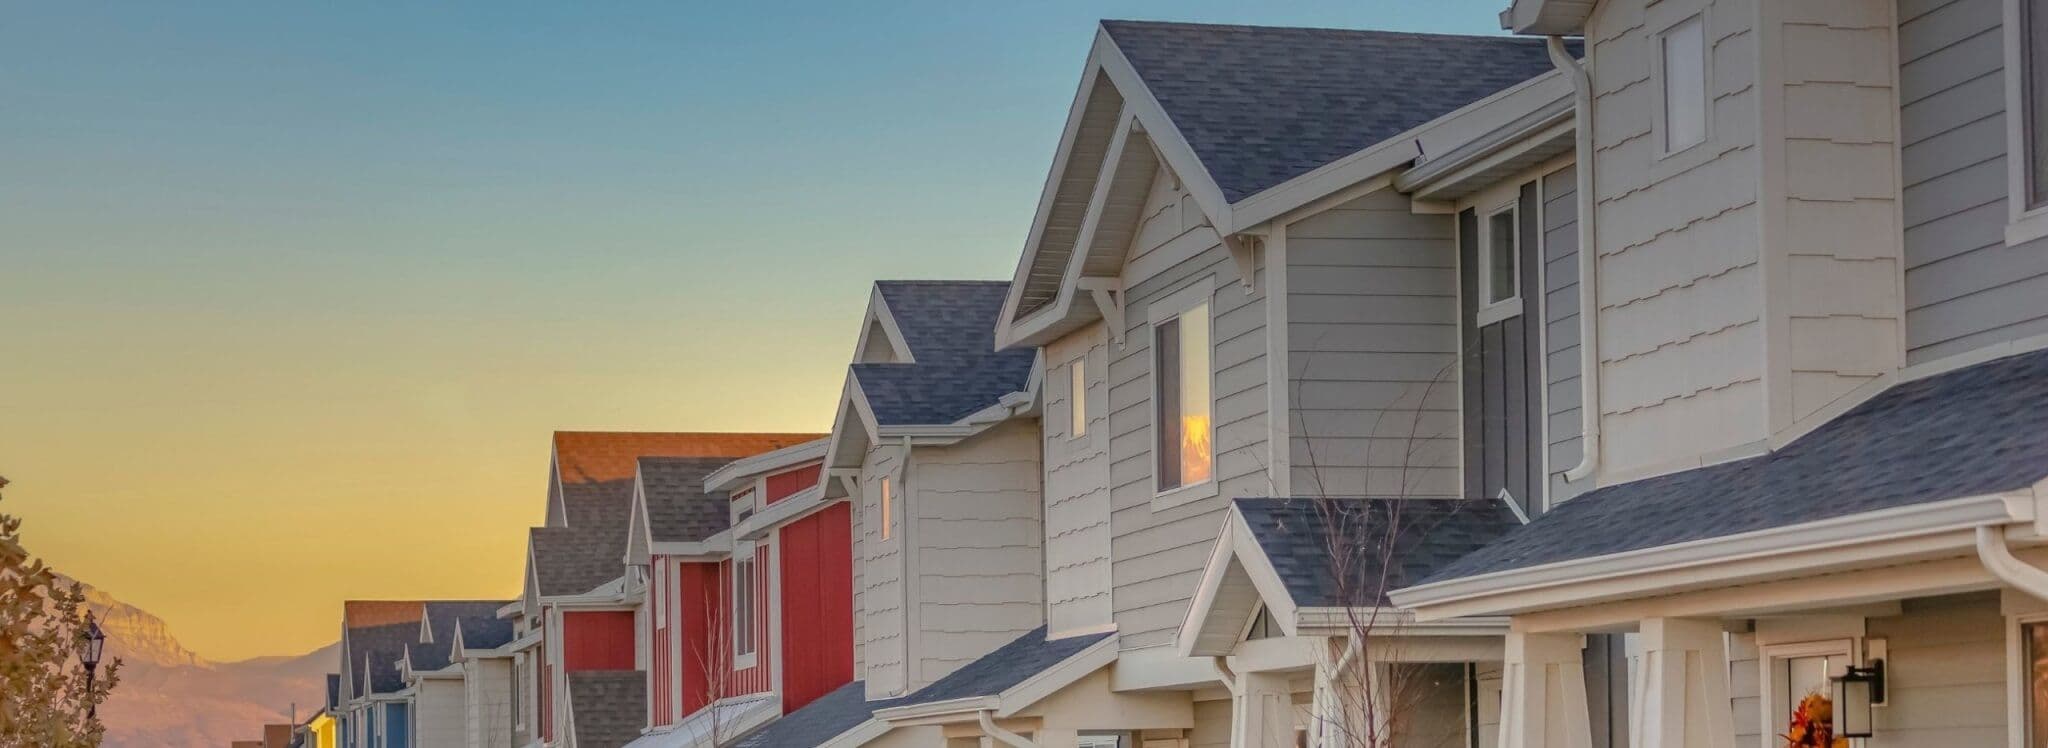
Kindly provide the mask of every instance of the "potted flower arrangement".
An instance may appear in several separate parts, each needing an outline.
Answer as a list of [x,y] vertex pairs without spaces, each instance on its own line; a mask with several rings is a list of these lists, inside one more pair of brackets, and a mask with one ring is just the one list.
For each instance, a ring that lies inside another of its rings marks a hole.
[[1785,748],[1849,748],[1849,739],[1834,737],[1831,699],[1820,693],[1812,693],[1803,698],[1793,712],[1787,733],[1780,736],[1784,741]]

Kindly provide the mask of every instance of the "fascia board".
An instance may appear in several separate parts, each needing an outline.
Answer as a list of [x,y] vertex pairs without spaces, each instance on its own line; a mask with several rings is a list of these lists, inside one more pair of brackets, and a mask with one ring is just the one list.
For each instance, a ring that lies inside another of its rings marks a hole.
[[743,540],[759,540],[781,526],[802,518],[827,505],[823,498],[822,486],[813,486],[766,506],[731,529],[733,536]]
[[887,733],[891,728],[887,722],[872,717],[866,721],[820,744],[817,748],[848,748],[865,745],[878,739]]
[[1125,108],[1142,126],[1161,156],[1221,235],[1230,235],[1239,224],[1232,221],[1233,206],[1226,200],[1219,186],[1133,66],[1103,28],[1098,26],[1097,57],[1096,62],[1123,95]]
[[[828,474],[835,469],[852,467],[857,469],[863,456],[857,448],[852,455],[842,455],[842,446],[850,434],[848,428],[857,426],[868,429],[866,420],[858,424],[848,422],[862,420],[855,404],[856,399],[864,401],[864,393],[860,392],[857,378],[849,367],[842,384],[842,391],[831,430],[826,439],[827,443],[824,458],[824,465]],[[842,465],[842,458],[850,456],[855,462]],[[872,434],[873,430],[869,428],[865,433]]]
[[523,613],[524,605],[523,601],[518,600],[514,600],[502,606],[495,611],[495,616],[500,619],[516,618]]
[[1233,550],[1268,610],[1287,636],[1297,636],[1296,615],[1296,603],[1254,536],[1242,515],[1233,508],[1230,517],[1234,529]]
[[1000,699],[997,695],[983,695],[878,710],[873,713],[874,718],[894,723],[899,723],[965,715],[970,716],[980,710],[998,708]]
[[1117,658],[1119,637],[1113,634],[1058,663],[1027,678],[1022,682],[1000,693],[995,716],[1002,718],[1010,717],[1038,703],[1086,676],[1115,662]]
[[1203,629],[1208,625],[1214,603],[1236,553],[1235,538],[1242,523],[1237,521],[1239,513],[1233,504],[1229,509],[1202,573],[1178,634],[1176,648],[1180,655],[1188,657],[1197,656],[1194,651]]
[[703,482],[705,490],[714,492],[731,490],[741,483],[763,475],[824,458],[828,450],[829,437],[824,437],[788,447],[732,461],[707,475]]
[[1506,635],[1510,626],[1510,618],[1503,616],[1477,616],[1424,623],[1417,621],[1412,613],[1395,608],[1363,607],[1354,610],[1342,607],[1306,607],[1297,609],[1295,619],[1301,636],[1318,636],[1345,635],[1360,627],[1352,625],[1356,615],[1371,620],[1366,631],[1374,636],[1416,637]]
[[1543,103],[1538,107],[1429,159],[1402,173],[1394,182],[1396,188],[1408,193],[1426,192],[1435,187],[1463,180],[1506,155],[1522,152],[1535,145],[1558,137],[1569,136],[1576,128],[1573,105],[1568,89],[1557,98]]
[[[1007,349],[1017,338],[1010,332],[1018,322],[1017,313],[1022,293],[1032,267],[1071,156],[1071,152],[1086,114],[1087,104],[1102,73],[1098,60],[1101,54],[1100,48],[1106,44],[1106,36],[1099,31],[1091,48],[1050,168],[1042,188],[1036,211],[1001,311],[996,333],[997,350]],[[1051,305],[1062,304],[1057,294]]]
[[[1487,602],[1514,594],[1528,600],[1541,591],[1561,605],[1582,602],[1572,592],[1604,582],[1603,597],[1674,592],[1671,574],[1693,572],[1685,581],[1689,587],[1737,580],[1755,571],[1753,562],[1762,562],[1781,575],[1868,557],[1873,550],[1883,557],[1882,543],[1934,536],[1991,525],[2033,521],[2035,513],[2031,490],[1951,499],[1634,551],[1483,574],[1396,590],[1389,596],[1396,605],[1415,612],[1421,622],[1461,615],[1519,613],[1532,603]],[[1915,545],[1916,553],[1935,549]],[[1795,562],[1788,557],[1805,556]]]
[[1405,168],[1431,153],[1447,153],[1509,123],[1559,95],[1570,96],[1569,81],[1556,71],[1550,71],[1468,104],[1421,125],[1243,199],[1232,207],[1234,223],[1227,228],[1218,223],[1219,233],[1229,234],[1270,221],[1323,197],[1390,171]]

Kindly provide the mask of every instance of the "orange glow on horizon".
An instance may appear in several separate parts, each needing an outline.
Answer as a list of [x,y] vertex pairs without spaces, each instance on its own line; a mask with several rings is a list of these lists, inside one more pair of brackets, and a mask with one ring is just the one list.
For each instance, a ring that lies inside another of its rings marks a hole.
[[1180,456],[1182,471],[1182,485],[1198,483],[1209,479],[1212,473],[1213,451],[1209,418],[1206,414],[1189,414],[1182,417]]

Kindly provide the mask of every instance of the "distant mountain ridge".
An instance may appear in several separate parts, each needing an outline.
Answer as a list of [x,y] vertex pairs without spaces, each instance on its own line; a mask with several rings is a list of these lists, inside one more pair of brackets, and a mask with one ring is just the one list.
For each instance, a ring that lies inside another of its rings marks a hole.
[[320,707],[325,697],[325,674],[336,668],[339,644],[332,644],[302,655],[261,657],[237,662],[213,662],[182,646],[161,618],[87,585],[87,604],[101,619],[107,638],[107,659],[122,659],[121,683],[99,713],[109,730],[104,745],[113,748],[218,745],[261,737],[262,724],[290,722],[294,704],[301,721]]

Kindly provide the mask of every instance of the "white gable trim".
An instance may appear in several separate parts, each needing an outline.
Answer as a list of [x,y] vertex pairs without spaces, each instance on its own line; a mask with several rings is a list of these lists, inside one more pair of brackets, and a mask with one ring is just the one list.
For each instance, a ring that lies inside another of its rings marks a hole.
[[1204,634],[1219,631],[1231,631],[1233,644],[1246,619],[1245,615],[1217,607],[1224,585],[1231,583],[1249,583],[1286,636],[1297,636],[1296,603],[1261,548],[1240,511],[1231,505],[1177,637],[1179,654],[1186,657],[1227,655],[1229,651],[1211,651],[1200,644]]
[[707,475],[704,481],[704,490],[714,492],[735,490],[743,487],[741,483],[751,482],[753,478],[795,467],[824,458],[828,450],[829,437],[822,437],[807,442],[760,454],[735,460]]
[[916,363],[910,349],[878,285],[871,288],[870,300],[851,361],[858,363],[865,362],[862,357],[869,345],[871,331],[881,329],[896,359],[888,363]]

